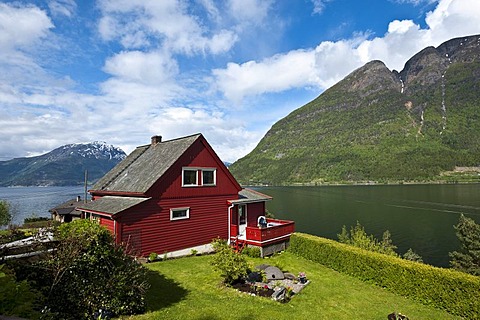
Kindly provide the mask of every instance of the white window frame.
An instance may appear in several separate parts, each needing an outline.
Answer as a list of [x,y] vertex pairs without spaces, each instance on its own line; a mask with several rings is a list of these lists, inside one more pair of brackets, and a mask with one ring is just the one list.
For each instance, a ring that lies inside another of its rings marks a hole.
[[[216,186],[216,168],[204,168],[206,169],[201,169],[202,171],[202,185],[205,186]],[[213,183],[205,184],[204,183],[204,175],[203,177],[204,172],[213,172]]]
[[[212,186],[216,186],[216,174],[217,168],[205,167],[206,168],[200,167],[183,167],[182,170],[182,187],[191,187]],[[188,171],[196,172],[195,178],[195,184],[185,184],[185,172]],[[203,184],[203,173],[207,171],[209,172],[213,172],[213,183],[209,184]],[[200,170],[200,175],[199,173]]]
[[[190,213],[190,209],[189,207],[186,207],[182,208],[171,208],[170,211],[170,220],[173,221],[178,220],[189,219]],[[174,212],[178,212],[181,211],[186,211],[186,216],[178,217],[173,217]]]
[[[198,168],[187,167],[183,167],[185,168],[182,168],[182,187],[195,187],[199,186],[198,175]],[[195,178],[195,184],[185,184],[185,171],[193,171],[196,173]]]

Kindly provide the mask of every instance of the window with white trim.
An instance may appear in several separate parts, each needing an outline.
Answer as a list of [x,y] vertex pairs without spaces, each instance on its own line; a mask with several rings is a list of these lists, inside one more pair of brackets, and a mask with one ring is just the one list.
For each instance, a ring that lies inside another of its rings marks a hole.
[[184,168],[182,171],[182,178],[183,176],[182,182],[182,186],[198,186],[198,176],[197,169],[192,169]]
[[170,210],[170,220],[175,220],[188,219],[189,217],[189,208],[173,208],[171,209]]
[[202,172],[202,185],[211,186],[217,185],[216,184],[216,169],[203,169]]
[[187,187],[210,186],[216,186],[216,168],[203,168],[187,167],[183,167],[182,170],[182,187]]

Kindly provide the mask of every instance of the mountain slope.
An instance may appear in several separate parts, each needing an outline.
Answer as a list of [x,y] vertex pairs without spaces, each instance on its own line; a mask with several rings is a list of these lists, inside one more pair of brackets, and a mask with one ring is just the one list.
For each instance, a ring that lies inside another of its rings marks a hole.
[[396,180],[427,180],[438,176],[441,172],[451,170],[456,166],[480,166],[480,35],[449,40],[437,48],[429,47],[412,57],[401,72],[391,71],[380,61],[373,61],[356,70],[312,101],[274,124],[252,152],[232,165],[230,170],[242,184],[266,183],[270,184],[377,181]]
[[40,156],[24,158],[18,158],[0,162],[0,186],[11,186],[20,185],[24,186],[37,185],[37,186],[56,185],[61,186],[82,184],[84,181],[84,173],[87,168],[89,181],[97,180],[112,168],[119,162],[126,157],[125,152],[120,149],[102,142],[94,142],[85,144],[71,144],[60,147],[50,152]]

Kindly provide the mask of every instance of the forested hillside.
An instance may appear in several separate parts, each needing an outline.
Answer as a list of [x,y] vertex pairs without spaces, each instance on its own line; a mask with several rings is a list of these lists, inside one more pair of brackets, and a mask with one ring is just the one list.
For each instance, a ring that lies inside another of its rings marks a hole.
[[391,71],[380,61],[373,61],[356,70],[314,100],[275,123],[253,151],[233,164],[229,169],[242,184],[279,184],[302,183],[416,181],[439,179],[443,172],[452,171],[457,167],[480,167],[480,35],[449,40],[436,48],[430,47],[426,48],[408,60],[401,72]]

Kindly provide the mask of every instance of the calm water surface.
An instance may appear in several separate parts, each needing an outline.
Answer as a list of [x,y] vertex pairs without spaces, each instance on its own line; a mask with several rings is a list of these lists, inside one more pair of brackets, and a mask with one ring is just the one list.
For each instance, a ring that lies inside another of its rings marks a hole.
[[36,216],[39,217],[50,217],[48,210],[62,203],[79,196],[84,197],[84,186],[72,186],[68,187],[0,187],[0,200],[7,200],[11,206],[11,211],[13,214],[13,224],[21,224],[26,217]]
[[[480,185],[476,185],[412,185],[390,186],[345,186],[323,187],[270,187],[256,188],[260,191],[273,196],[273,200],[267,203],[268,210],[274,213],[277,218],[295,220],[297,231],[308,233],[336,240],[343,225],[352,226],[358,221],[363,225],[368,233],[380,238],[383,232],[388,229],[391,233],[394,244],[398,246],[398,252],[403,254],[410,248],[421,255],[426,263],[438,266],[448,266],[448,253],[460,247],[453,228],[462,213],[480,223]],[[78,195],[83,196],[83,186],[72,187],[28,187],[0,188],[0,199],[9,201],[14,211],[14,223],[20,224],[24,218],[32,215],[50,217],[48,210]]]
[[392,235],[393,243],[398,246],[397,252],[403,254],[410,248],[422,256],[425,262],[433,265],[447,267],[449,263],[448,253],[460,248],[453,225],[457,224],[461,213],[480,224],[480,185],[414,185],[380,186],[277,187],[268,187],[256,188],[261,192],[273,196],[273,200],[267,203],[267,209],[278,218],[296,220],[296,231],[308,233],[337,240],[337,234],[341,232],[342,225],[346,225],[348,229],[359,221],[365,228],[366,232],[380,238],[385,230],[389,230]]

